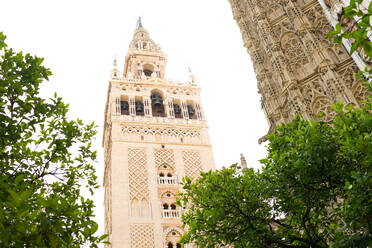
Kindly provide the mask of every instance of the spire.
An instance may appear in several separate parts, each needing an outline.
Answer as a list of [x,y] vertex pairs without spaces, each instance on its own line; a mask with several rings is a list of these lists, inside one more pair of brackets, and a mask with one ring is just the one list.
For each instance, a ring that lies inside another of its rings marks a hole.
[[247,168],[247,163],[245,158],[243,154],[241,152],[240,156],[241,156],[240,160],[241,158],[241,165],[243,170],[246,170]]
[[138,17],[137,23],[136,26],[136,30],[140,28],[143,28],[142,21],[141,22],[141,17]]

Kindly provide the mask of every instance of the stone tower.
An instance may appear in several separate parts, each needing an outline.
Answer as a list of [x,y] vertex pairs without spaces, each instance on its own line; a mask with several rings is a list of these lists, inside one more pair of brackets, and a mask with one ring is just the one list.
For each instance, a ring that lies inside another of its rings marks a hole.
[[186,175],[192,178],[197,178],[202,170],[214,169],[214,161],[208,133],[208,128],[200,99],[200,89],[191,75],[188,83],[175,82],[165,79],[165,73],[167,57],[162,51],[159,45],[155,44],[139,19],[134,35],[125,59],[124,71],[121,77],[115,61],[109,84],[105,114],[103,145],[105,157],[104,187],[105,191],[105,231],[109,236],[108,240],[112,243],[107,247],[120,248],[172,248],[181,247],[178,241],[183,232],[180,217],[183,210],[176,206],[176,195],[180,188],[179,181]]
[[229,0],[231,5],[234,18],[240,28],[244,44],[253,62],[257,80],[258,91],[261,95],[261,105],[270,126],[269,132],[279,124],[293,119],[296,114],[307,120],[314,119],[326,121],[332,120],[331,105],[336,101],[341,101],[347,104],[353,103],[357,107],[368,95],[363,83],[357,80],[355,74],[359,69],[363,69],[369,62],[356,53],[351,57],[348,52],[350,41],[344,40],[342,45],[334,44],[333,38],[327,38],[327,34],[337,22],[334,18],[336,9],[340,7],[341,0],[283,0]]

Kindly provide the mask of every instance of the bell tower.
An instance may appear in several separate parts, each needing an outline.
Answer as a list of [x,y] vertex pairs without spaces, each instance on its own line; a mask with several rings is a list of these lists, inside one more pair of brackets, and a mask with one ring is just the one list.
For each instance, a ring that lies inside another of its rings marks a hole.
[[136,29],[127,54],[125,59],[124,72],[124,77],[132,79],[133,78],[142,78],[149,77],[164,78],[167,59],[167,57],[162,51],[159,45],[158,45],[151,39],[147,30],[143,28],[140,17],[137,22]]
[[183,232],[180,216],[185,209],[180,209],[176,204],[177,193],[181,188],[179,182],[185,175],[194,179],[199,176],[201,171],[207,171],[215,168],[213,156],[208,131],[208,127],[203,110],[200,97],[200,88],[196,85],[194,76],[187,82],[175,82],[165,78],[165,73],[167,57],[160,48],[151,38],[139,19],[125,59],[123,74],[119,73],[115,63],[110,77],[105,113],[103,144],[105,157],[104,187],[105,191],[105,232],[109,235],[108,240],[112,244],[105,246],[115,248],[176,248],[181,247],[179,240]]

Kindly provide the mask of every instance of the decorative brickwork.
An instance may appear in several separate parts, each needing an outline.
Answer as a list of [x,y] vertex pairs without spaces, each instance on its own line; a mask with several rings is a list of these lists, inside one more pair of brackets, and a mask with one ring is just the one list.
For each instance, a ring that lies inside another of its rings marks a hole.
[[145,150],[144,148],[128,148],[128,160],[129,178],[130,198],[133,199],[135,198],[140,199],[149,199],[148,178],[148,174],[146,164],[147,164]]
[[131,224],[130,227],[130,232],[131,248],[153,248],[155,247],[154,238],[154,229],[153,224]]
[[199,151],[195,151],[189,150],[187,151],[183,151],[183,158],[185,173],[185,175],[191,178],[195,179],[199,177],[200,175],[200,171],[202,171],[201,157]]
[[160,128],[153,127],[153,128],[138,126],[131,126],[123,125],[122,127],[122,131],[124,134],[126,133],[142,135],[154,135],[159,134],[157,135],[172,136],[185,136],[196,137],[200,137],[200,131],[195,129],[166,128],[162,127]]
[[155,149],[155,164],[157,168],[161,165],[165,164],[169,165],[173,168],[175,168],[174,152],[170,149],[166,149],[162,148],[163,149]]

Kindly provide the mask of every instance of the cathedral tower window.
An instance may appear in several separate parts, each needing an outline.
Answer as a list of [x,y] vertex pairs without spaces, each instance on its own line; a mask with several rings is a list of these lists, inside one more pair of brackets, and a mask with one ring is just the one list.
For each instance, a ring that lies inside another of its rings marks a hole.
[[176,99],[173,102],[173,106],[175,118],[183,118],[181,106],[180,100]]
[[196,113],[194,105],[191,101],[188,101],[187,103],[187,107],[189,118],[190,119],[197,119]]
[[151,95],[151,99],[152,115],[155,117],[166,117],[166,115],[163,103],[163,97],[161,93],[159,91],[155,90],[154,90]]
[[143,197],[141,204],[141,217],[149,217],[150,215],[150,207],[148,201],[144,198]]
[[[179,182],[177,182],[177,177],[174,176],[174,171],[172,167],[165,164],[163,164],[158,167],[158,176],[159,174],[158,180],[158,184],[163,185],[175,185]],[[173,195],[169,193],[167,193],[166,196],[169,197]],[[169,196],[167,195],[169,194]]]
[[169,209],[169,207],[167,203],[163,204],[163,209]]
[[140,216],[139,203],[137,199],[135,198],[133,198],[131,202],[131,216],[134,217],[138,217]]
[[146,75],[144,76],[151,77],[153,72],[154,72],[154,66],[150,64],[146,64],[144,65],[143,66],[143,73]]
[[121,115],[129,115],[129,106],[128,97],[126,96],[121,96],[120,101],[120,109]]
[[143,116],[144,114],[144,107],[142,97],[136,97],[135,101],[135,105],[136,115],[139,116]]
[[167,248],[173,248],[173,244],[170,242],[169,241]]

